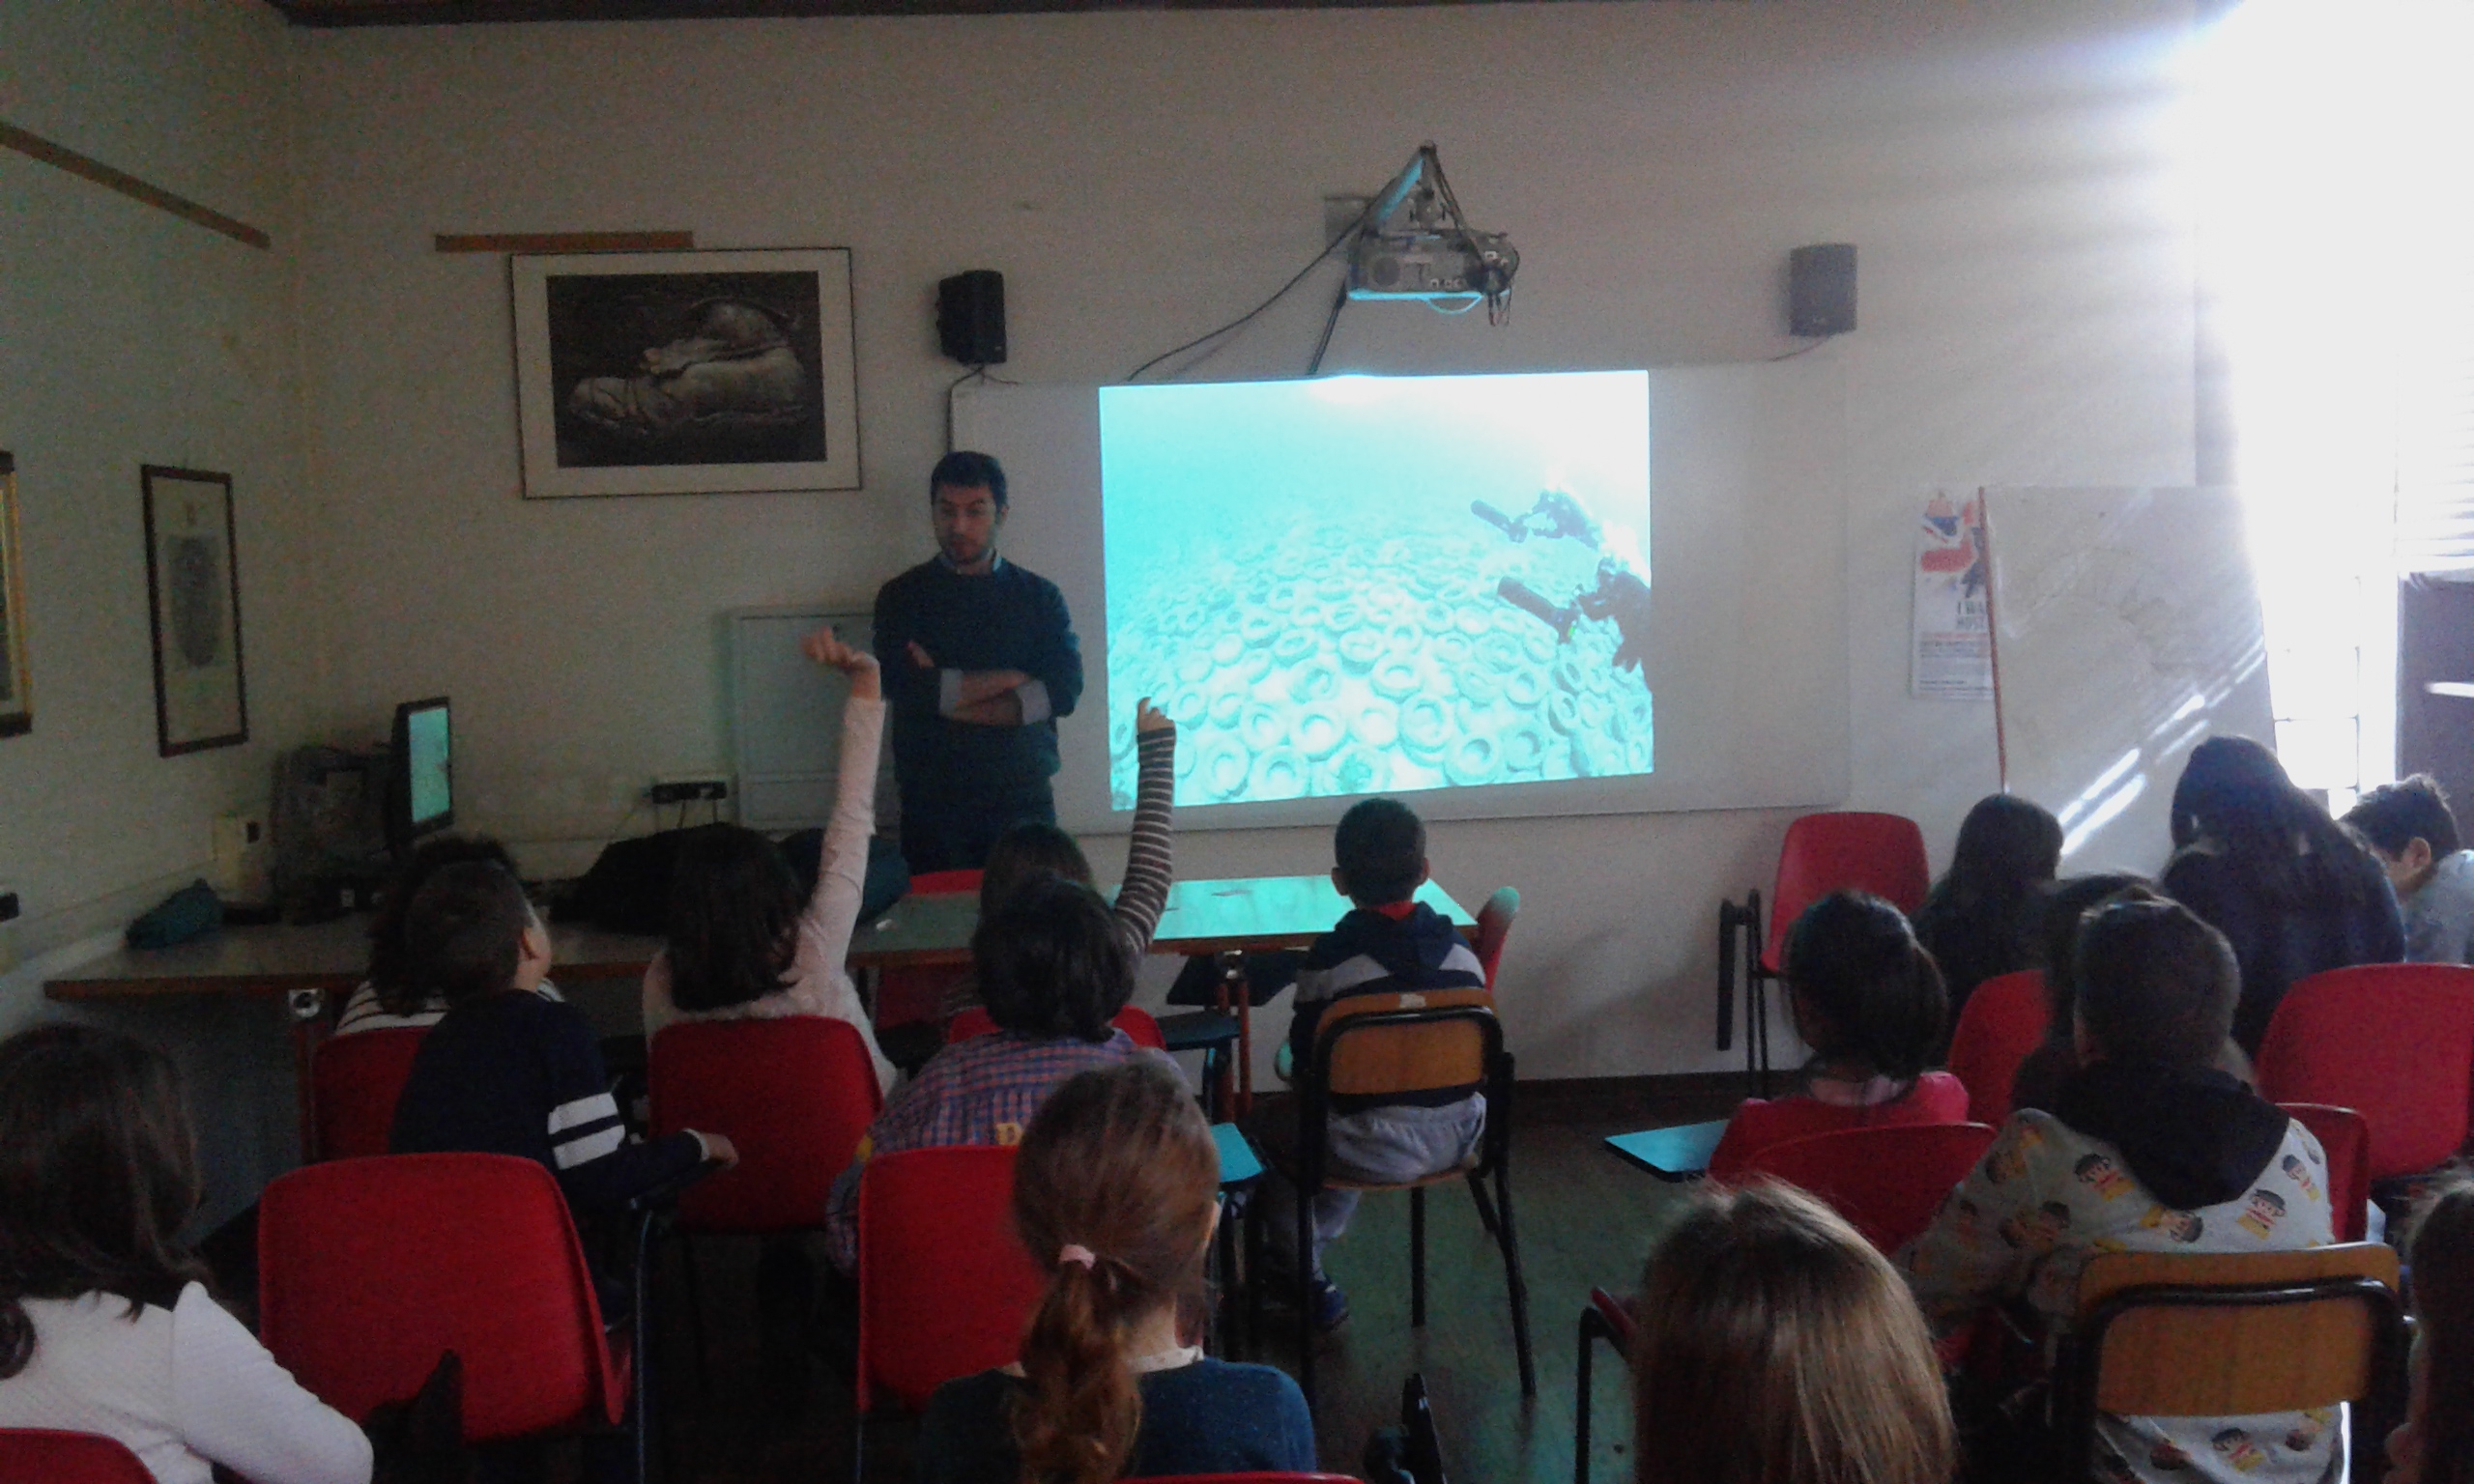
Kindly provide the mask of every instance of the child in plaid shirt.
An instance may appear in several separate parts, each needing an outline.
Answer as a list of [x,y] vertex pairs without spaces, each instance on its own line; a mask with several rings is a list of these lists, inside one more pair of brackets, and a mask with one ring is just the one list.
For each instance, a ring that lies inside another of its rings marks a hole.
[[845,1272],[856,1271],[858,1179],[868,1159],[877,1155],[943,1145],[1014,1145],[1051,1090],[1080,1071],[1152,1055],[1111,1023],[1134,988],[1134,964],[1108,901],[1086,885],[1048,876],[1024,884],[981,924],[971,943],[976,976],[997,1033],[949,1044],[897,1091],[861,1144],[857,1161],[837,1181],[826,1224],[832,1261]]

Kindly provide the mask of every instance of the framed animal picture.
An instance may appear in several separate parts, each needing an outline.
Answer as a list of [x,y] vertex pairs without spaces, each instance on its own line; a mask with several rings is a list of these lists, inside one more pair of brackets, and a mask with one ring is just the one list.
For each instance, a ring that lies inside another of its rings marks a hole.
[[0,738],[24,734],[32,728],[32,718],[22,549],[18,530],[14,458],[9,452],[0,449]]
[[166,757],[247,741],[235,514],[230,474],[151,465],[142,467],[155,684],[160,755]]
[[528,499],[852,489],[861,485],[849,250],[814,248],[511,256],[510,261],[524,493]]

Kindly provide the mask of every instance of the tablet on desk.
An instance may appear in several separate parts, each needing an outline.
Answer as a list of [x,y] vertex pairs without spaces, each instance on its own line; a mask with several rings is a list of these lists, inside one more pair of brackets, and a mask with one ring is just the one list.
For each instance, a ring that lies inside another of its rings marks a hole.
[[1661,1179],[1677,1183],[1704,1175],[1711,1157],[1729,1122],[1723,1119],[1704,1123],[1663,1127],[1607,1136],[1605,1144],[1614,1154]]

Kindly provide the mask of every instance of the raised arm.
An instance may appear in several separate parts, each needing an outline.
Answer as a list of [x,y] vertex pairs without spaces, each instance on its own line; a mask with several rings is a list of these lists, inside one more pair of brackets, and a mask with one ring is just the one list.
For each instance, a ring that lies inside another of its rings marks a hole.
[[1145,699],[1138,703],[1136,725],[1138,770],[1136,809],[1124,877],[1112,909],[1121,930],[1137,954],[1147,951],[1173,879],[1171,818],[1176,730],[1174,723]]
[[877,1045],[864,1009],[842,967],[848,955],[864,891],[884,706],[878,663],[874,657],[844,642],[828,626],[807,637],[802,648],[815,663],[843,671],[851,687],[844,711],[842,746],[837,764],[837,797],[823,840],[816,886],[800,920],[799,982],[794,990],[812,1008],[854,1025],[866,1044],[881,1089],[891,1085],[895,1071]]

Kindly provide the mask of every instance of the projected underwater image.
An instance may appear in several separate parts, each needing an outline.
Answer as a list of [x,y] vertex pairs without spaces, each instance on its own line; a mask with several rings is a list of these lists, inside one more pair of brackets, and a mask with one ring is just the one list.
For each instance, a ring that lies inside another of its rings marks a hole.
[[1112,387],[1101,390],[1111,798],[1118,810],[1134,805],[1136,702],[1148,696],[1180,725],[1175,799],[1183,807],[1649,774],[1655,759],[1651,648],[1649,405],[1646,372],[1402,378],[1339,377],[1309,382]]

